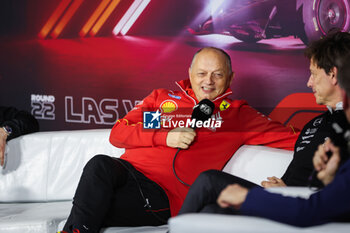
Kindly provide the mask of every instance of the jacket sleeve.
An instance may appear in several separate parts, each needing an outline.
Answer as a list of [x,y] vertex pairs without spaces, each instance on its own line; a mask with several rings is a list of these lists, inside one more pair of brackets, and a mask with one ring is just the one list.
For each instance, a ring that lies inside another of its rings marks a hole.
[[298,226],[311,226],[333,221],[350,221],[350,204],[349,200],[350,186],[350,160],[343,166],[347,165],[347,169],[342,169],[332,182],[322,190],[312,195],[307,199],[288,197],[283,196],[279,194],[270,193],[260,188],[259,189],[255,188],[250,190],[245,201],[241,207],[241,212],[246,215],[258,216],[285,223]]
[[39,131],[39,126],[38,122],[29,112],[21,110],[17,110],[16,108],[12,107],[0,107],[0,112],[2,120],[1,125],[2,126],[7,126],[11,127],[12,131],[11,135],[7,138],[7,140],[11,140],[12,139],[20,136],[26,134]]
[[280,148],[289,150],[293,150],[296,141],[299,135],[299,130],[294,128],[291,126],[287,127],[281,124],[280,122],[274,121],[259,112],[245,103],[240,108],[240,124],[244,139],[244,144],[253,145],[263,145],[276,148]]
[[117,121],[111,130],[110,139],[111,144],[117,147],[122,148],[150,147],[157,146],[166,146],[166,137],[169,130],[159,129],[160,130],[152,129],[143,129],[143,111],[157,111],[158,107],[155,105],[158,95],[161,90],[155,90],[123,118]]

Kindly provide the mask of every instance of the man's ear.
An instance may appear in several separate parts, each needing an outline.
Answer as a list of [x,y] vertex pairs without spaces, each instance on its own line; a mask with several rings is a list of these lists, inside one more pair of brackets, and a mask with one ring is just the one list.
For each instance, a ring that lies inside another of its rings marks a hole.
[[333,85],[337,85],[338,84],[337,77],[338,70],[337,67],[333,67],[330,71],[331,79]]

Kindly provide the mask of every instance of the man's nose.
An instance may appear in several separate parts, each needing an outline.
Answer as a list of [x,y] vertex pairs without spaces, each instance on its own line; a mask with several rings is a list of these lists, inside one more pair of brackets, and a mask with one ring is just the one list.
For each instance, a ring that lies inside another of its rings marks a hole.
[[312,88],[312,82],[313,84],[312,80],[312,76],[310,74],[310,76],[307,83],[307,87]]
[[213,84],[214,82],[214,75],[212,74],[208,74],[206,77],[205,82],[208,84]]

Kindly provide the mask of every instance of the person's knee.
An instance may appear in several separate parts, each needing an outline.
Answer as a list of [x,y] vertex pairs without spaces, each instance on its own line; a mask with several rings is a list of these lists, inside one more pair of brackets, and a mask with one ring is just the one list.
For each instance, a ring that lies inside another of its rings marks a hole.
[[218,172],[221,172],[217,170],[208,170],[201,173],[200,174],[195,181],[193,185],[198,186],[207,186],[207,184],[211,183],[211,182]]
[[108,169],[111,165],[112,163],[112,159],[110,156],[99,154],[100,155],[96,155],[88,161],[84,168],[84,172],[91,172],[104,170]]
[[217,175],[221,173],[221,171],[212,169],[210,170],[208,170],[203,172],[199,175],[198,179],[210,180],[213,178],[211,177],[216,177]]

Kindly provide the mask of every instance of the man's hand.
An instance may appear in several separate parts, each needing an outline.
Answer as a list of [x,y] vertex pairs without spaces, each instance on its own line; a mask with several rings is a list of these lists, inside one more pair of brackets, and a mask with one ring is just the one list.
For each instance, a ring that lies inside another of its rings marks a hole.
[[0,126],[0,165],[3,166],[4,164],[4,156],[6,143],[7,135],[5,131]]
[[[340,156],[340,152],[338,147],[334,146],[330,139],[327,139],[324,144],[320,145],[319,146],[313,158],[313,163],[316,171],[318,171],[317,178],[322,181],[325,185],[327,185],[332,182],[338,169],[341,158]],[[330,158],[329,157],[328,159],[327,152],[332,154]]]
[[233,185],[229,185],[224,189],[222,190],[217,200],[218,205],[223,208],[228,208],[226,207],[232,206],[236,209],[239,209],[242,204],[245,200],[249,190],[237,184],[231,184]]
[[167,136],[166,141],[167,146],[174,148],[188,149],[192,142],[193,142],[196,135],[196,132],[191,128],[175,128],[168,132]]
[[267,181],[262,181],[261,184],[264,188],[277,187],[285,187],[287,186],[282,179],[276,178],[278,177],[272,176],[274,177],[267,177]]

